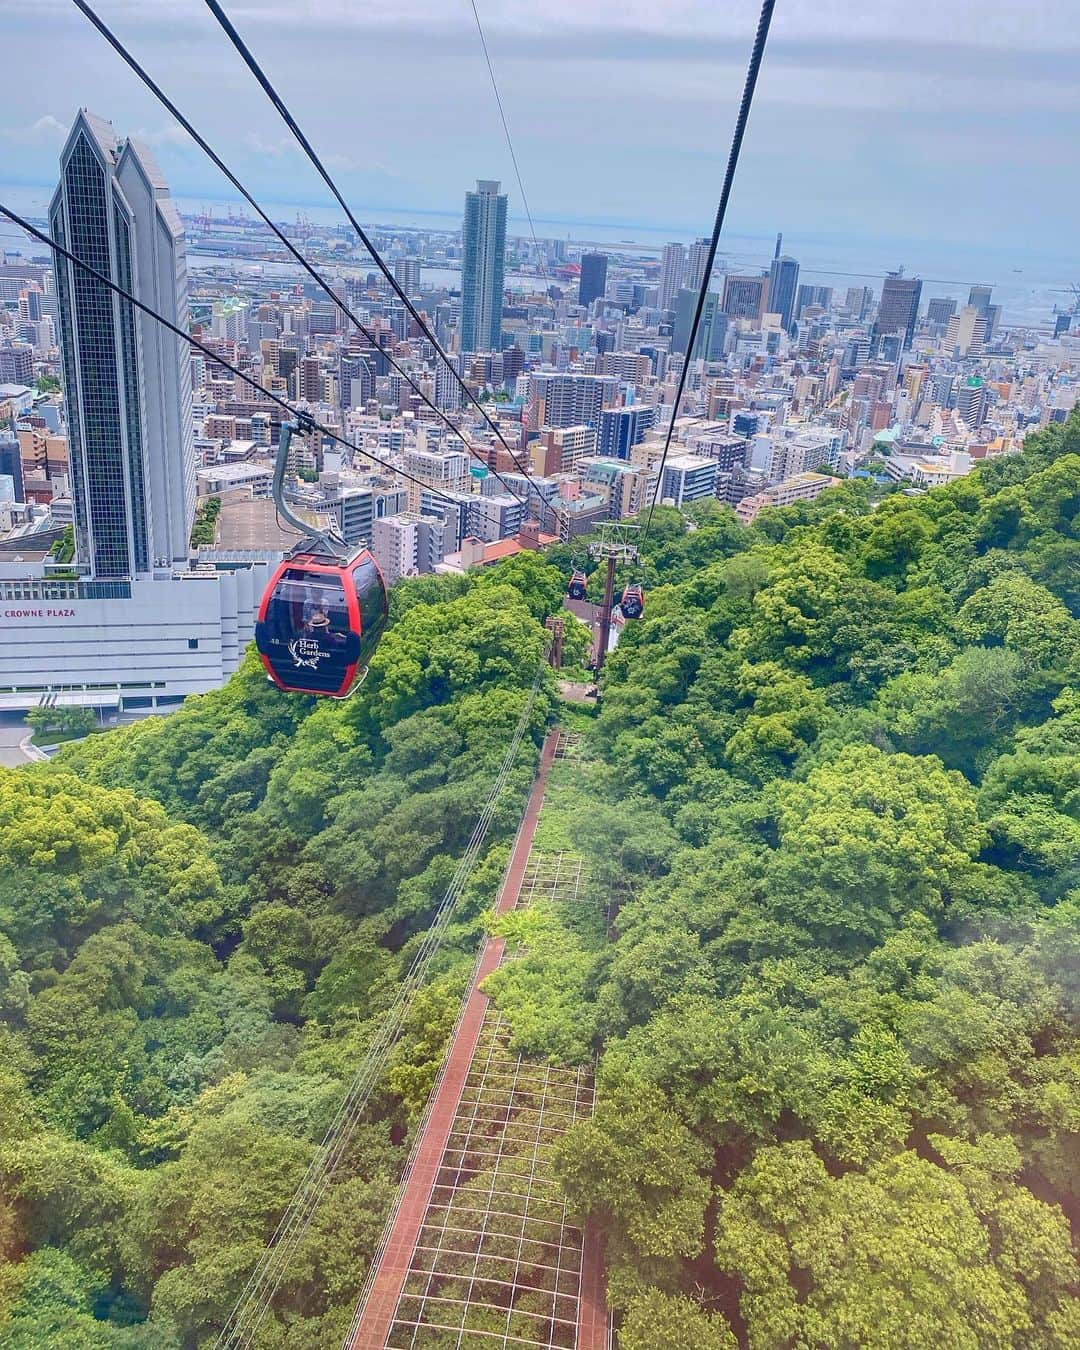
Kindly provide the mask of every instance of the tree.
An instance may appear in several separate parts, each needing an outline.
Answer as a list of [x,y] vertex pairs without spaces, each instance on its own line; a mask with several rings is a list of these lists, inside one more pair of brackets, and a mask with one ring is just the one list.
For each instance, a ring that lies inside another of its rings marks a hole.
[[706,1313],[688,1298],[666,1294],[662,1290],[652,1289],[631,1299],[619,1332],[620,1350],[652,1350],[661,1344],[667,1350],[736,1350],[738,1343],[732,1330],[720,1315]]
[[886,754],[870,745],[846,746],[833,762],[813,770],[804,783],[788,782],[776,793],[776,822],[779,846],[770,864],[769,888],[775,902],[830,944],[881,939],[911,909],[943,916],[950,892],[985,843],[986,833],[978,818],[974,791],[958,773],[946,771],[936,759]]
[[[800,1141],[761,1149],[720,1202],[715,1243],[718,1266],[743,1280],[740,1307],[752,1346],[777,1347],[799,1342],[827,1348],[879,1343],[918,1350],[946,1344],[960,1348],[1010,1350],[1018,1345],[1062,1346],[1053,1325],[1068,1303],[1070,1286],[1078,1274],[1063,1216],[1012,1183],[995,1182],[983,1172],[973,1193],[971,1182],[908,1151],[861,1172],[831,1178],[807,1141]],[[1018,1264],[1011,1244],[1022,1213],[1039,1236]]]
[[52,730],[67,736],[84,736],[96,729],[97,721],[93,709],[74,705],[58,705],[31,709],[26,715],[26,721],[38,734],[46,735]]
[[556,1172],[576,1216],[598,1222],[611,1236],[614,1254],[624,1261],[630,1253],[642,1270],[669,1271],[676,1258],[695,1258],[702,1249],[709,1184],[705,1174],[709,1161],[708,1152],[665,1104],[662,1092],[639,1083],[624,1083],[609,1097],[601,1097],[592,1118],[575,1126],[555,1147]]

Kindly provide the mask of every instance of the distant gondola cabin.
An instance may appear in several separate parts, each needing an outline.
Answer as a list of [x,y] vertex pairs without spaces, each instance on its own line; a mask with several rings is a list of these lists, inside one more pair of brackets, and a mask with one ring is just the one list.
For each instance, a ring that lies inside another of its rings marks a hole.
[[642,618],[644,611],[644,595],[642,587],[637,584],[631,584],[625,588],[620,601],[620,607],[624,616],[628,620],[636,620]]

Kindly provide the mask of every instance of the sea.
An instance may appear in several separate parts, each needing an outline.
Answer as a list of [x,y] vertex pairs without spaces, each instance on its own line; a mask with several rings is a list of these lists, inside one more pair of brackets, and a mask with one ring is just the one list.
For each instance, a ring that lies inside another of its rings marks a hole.
[[[962,243],[931,239],[899,239],[871,235],[851,237],[793,230],[783,233],[783,252],[800,261],[800,281],[844,291],[849,286],[869,285],[878,291],[886,273],[903,267],[905,275],[923,278],[922,301],[945,295],[965,304],[971,285],[991,285],[1006,324],[1051,327],[1055,305],[1070,309],[1075,300],[1071,287],[1080,280],[1080,255],[1062,256],[1032,247],[1003,249],[985,240]],[[629,258],[656,258],[669,240],[687,243],[709,231],[712,221],[703,221],[700,230],[678,225],[663,226],[534,216],[532,225],[537,237],[608,249]],[[356,209],[366,229],[457,233],[461,226],[461,213],[380,207],[366,210]],[[744,230],[725,233],[721,239],[718,264],[730,271],[767,267],[774,250],[776,233]],[[193,272],[221,266],[250,270],[253,275],[291,277],[297,270],[293,263],[244,263],[235,258],[190,252],[188,265]],[[287,228],[300,215],[317,224],[335,224],[343,220],[339,208],[305,203],[263,203],[272,218]],[[0,187],[3,202],[37,222],[44,218],[51,188],[22,186]],[[175,197],[182,214],[212,212],[223,217],[239,210],[237,202]],[[452,267],[424,267],[421,274],[425,286],[459,285],[460,271]],[[29,252],[22,235],[9,222],[0,220],[0,243],[5,251]],[[509,290],[531,290],[538,284],[535,275],[509,274],[506,279]],[[507,233],[528,239],[531,232],[528,219],[510,215]]]

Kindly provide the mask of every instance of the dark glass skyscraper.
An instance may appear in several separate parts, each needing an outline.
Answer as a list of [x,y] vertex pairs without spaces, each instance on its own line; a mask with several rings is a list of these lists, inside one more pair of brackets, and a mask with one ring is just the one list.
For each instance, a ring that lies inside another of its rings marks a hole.
[[[55,263],[78,561],[95,577],[130,577],[187,563],[195,488],[189,349],[187,345],[58,254]],[[110,124],[82,109],[61,155],[61,180],[50,206],[50,228],[57,243],[185,330],[188,324],[186,259],[182,225],[152,154],[142,144],[118,141]]]
[[795,259],[788,256],[774,257],[771,264],[767,305],[768,312],[780,314],[782,327],[786,330],[790,328],[793,321],[799,274],[799,264]]
[[463,230],[461,351],[500,350],[504,281],[507,196],[501,193],[499,181],[478,180],[477,191],[466,193]]
[[873,328],[873,337],[877,340],[881,335],[904,331],[904,348],[909,347],[913,338],[920,304],[922,281],[918,278],[906,278],[898,272],[888,274],[884,282],[878,312]]
[[584,253],[581,259],[579,289],[579,303],[584,306],[591,304],[594,299],[603,296],[606,286],[608,256],[601,253]]

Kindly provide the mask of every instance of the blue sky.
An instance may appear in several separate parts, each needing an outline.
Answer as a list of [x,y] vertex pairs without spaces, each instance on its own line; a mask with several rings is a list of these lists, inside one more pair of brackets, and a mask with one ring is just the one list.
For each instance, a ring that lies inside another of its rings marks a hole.
[[[736,231],[781,228],[806,236],[927,239],[1073,255],[1080,194],[1076,147],[1080,141],[1080,5],[1067,0],[780,0],[729,219]],[[478,0],[535,216],[706,229],[712,217],[758,5],[755,0]],[[229,11],[363,217],[388,207],[455,210],[475,177],[498,177],[516,191],[468,0],[234,0]],[[0,9],[0,182],[49,184],[66,130],[81,103],[111,120],[121,134],[141,134],[154,144],[175,193],[191,197],[227,196],[215,171],[66,0],[5,0]],[[256,194],[275,202],[323,202],[325,194],[200,0],[101,0],[98,11],[150,68]]]

